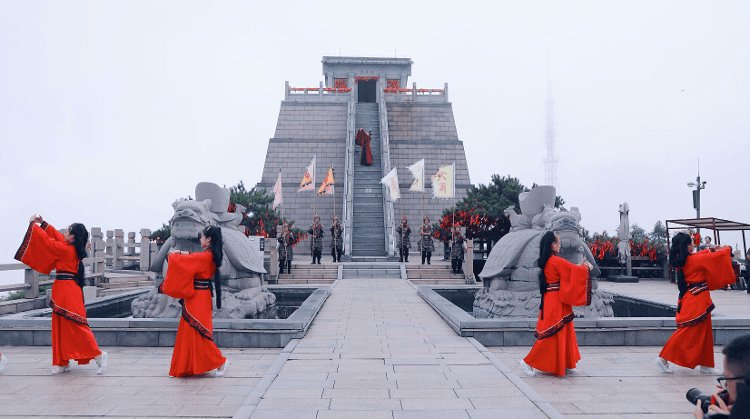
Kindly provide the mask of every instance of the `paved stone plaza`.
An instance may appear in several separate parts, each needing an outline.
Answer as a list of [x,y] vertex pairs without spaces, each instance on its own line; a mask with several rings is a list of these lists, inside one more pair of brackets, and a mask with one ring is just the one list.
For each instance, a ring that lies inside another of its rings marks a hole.
[[[561,418],[690,418],[692,409],[685,399],[685,392],[693,386],[707,392],[714,387],[716,377],[676,367],[673,375],[662,374],[652,362],[660,347],[581,347],[580,373],[562,378],[541,374],[529,379],[518,364],[530,347],[501,347],[485,348],[472,339],[459,337],[416,293],[409,282],[398,279],[344,279],[337,282],[332,293],[303,340],[294,340],[284,349],[227,349],[223,351],[230,361],[226,378],[168,378],[171,348],[103,348],[110,353],[107,374],[98,377],[93,366],[73,367],[72,371],[59,376],[49,376],[51,347],[0,347],[0,351],[12,360],[0,379],[0,417],[102,417],[125,418],[198,417],[273,418]],[[601,283],[603,289],[670,302],[676,298],[676,287],[664,281],[643,281],[637,284]],[[719,312],[737,314],[750,295],[739,291],[716,291],[711,293]],[[716,347],[716,363],[721,366],[720,347]]]

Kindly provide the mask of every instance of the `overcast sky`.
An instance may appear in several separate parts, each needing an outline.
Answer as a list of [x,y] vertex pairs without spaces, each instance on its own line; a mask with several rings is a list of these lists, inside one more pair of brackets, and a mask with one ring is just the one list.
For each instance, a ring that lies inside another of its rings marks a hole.
[[699,157],[701,177],[708,182],[702,194],[702,215],[750,223],[748,168],[750,137],[750,1],[695,2],[681,1],[430,2],[190,1],[0,1],[0,263],[10,263],[32,213],[40,213],[58,229],[74,221],[106,229],[156,229],[171,217],[173,200],[193,194],[196,183],[206,180],[231,187],[241,180],[250,187],[259,181],[269,138],[273,136],[286,80],[294,87],[317,87],[322,78],[322,55],[410,57],[414,62],[411,79],[421,88],[440,88],[448,82],[459,137],[466,150],[472,184],[488,183],[492,174],[516,176],[525,184],[544,183],[544,129],[548,74],[555,101],[559,194],[583,213],[582,224],[591,231],[614,231],[619,223],[617,205],[626,200],[631,207],[631,221],[649,230],[657,220],[695,217],[688,182],[696,180]]

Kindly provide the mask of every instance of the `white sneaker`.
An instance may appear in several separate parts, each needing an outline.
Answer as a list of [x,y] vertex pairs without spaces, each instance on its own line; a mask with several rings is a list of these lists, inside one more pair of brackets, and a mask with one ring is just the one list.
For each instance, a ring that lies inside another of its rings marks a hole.
[[97,374],[101,375],[105,372],[107,365],[107,353],[103,351],[102,351],[100,355],[94,358],[96,362],[98,367]]
[[226,363],[216,369],[214,377],[224,377],[226,371],[226,367],[227,363],[225,362]]
[[721,375],[724,373],[723,372],[715,368],[708,367],[704,366],[700,366],[699,368],[700,372],[705,373],[716,375]]
[[674,372],[673,369],[669,368],[669,365],[667,361],[660,357],[657,357],[654,361],[655,364],[660,367],[660,368],[664,373],[668,373],[670,374]]
[[574,368],[570,369],[565,369],[566,374],[580,374],[581,372],[579,368]]
[[51,372],[52,376],[53,375],[61,374],[70,370],[70,367],[68,366],[53,366]]
[[3,355],[0,355],[0,373],[2,373],[3,372],[8,361],[8,358]]
[[520,360],[520,363],[523,368],[526,375],[530,377],[534,377],[536,373],[534,369],[523,360]]

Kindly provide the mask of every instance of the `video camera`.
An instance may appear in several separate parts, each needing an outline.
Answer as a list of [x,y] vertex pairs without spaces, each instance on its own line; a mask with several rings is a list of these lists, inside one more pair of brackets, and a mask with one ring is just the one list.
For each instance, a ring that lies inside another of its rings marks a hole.
[[[737,382],[737,400],[733,400],[730,415],[715,413],[704,417],[708,417],[712,419],[727,418],[733,419],[736,418],[750,418],[750,372],[747,372],[744,377],[744,382]],[[701,408],[705,415],[708,411],[710,404],[718,405],[714,397],[720,397],[728,407],[729,405],[729,398],[728,391],[725,389],[714,395],[708,395],[693,387],[687,392],[686,397],[689,402],[694,405],[699,401],[701,402]]]

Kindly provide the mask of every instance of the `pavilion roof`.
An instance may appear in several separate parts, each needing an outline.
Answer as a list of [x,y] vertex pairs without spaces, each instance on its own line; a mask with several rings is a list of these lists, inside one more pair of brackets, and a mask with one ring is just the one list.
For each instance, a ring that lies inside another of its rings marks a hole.
[[669,230],[679,228],[690,227],[722,231],[739,230],[750,230],[750,224],[726,220],[713,217],[709,217],[705,218],[679,219],[670,220],[666,220],[667,226],[670,224],[678,224],[680,227],[668,227]]

